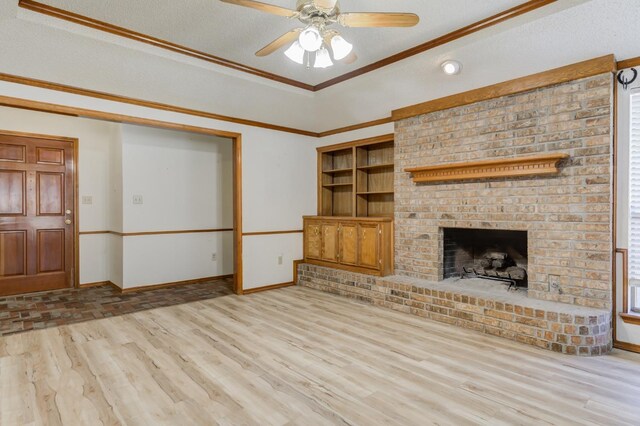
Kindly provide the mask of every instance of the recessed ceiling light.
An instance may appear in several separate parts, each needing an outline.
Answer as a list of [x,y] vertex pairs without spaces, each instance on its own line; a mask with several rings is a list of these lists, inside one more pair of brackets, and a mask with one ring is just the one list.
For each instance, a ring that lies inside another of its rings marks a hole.
[[441,67],[444,73],[448,75],[454,75],[459,74],[462,68],[462,64],[460,62],[453,60],[447,60],[441,64]]

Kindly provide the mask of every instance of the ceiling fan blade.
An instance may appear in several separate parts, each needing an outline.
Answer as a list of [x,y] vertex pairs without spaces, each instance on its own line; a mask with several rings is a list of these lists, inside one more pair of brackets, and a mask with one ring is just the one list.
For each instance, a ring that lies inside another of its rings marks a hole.
[[295,16],[298,12],[294,10],[289,9],[273,5],[251,0],[220,0],[220,1],[231,4],[252,8],[264,12],[275,15],[286,17],[291,17]]
[[327,10],[331,10],[336,6],[337,2],[337,0],[313,0],[314,5],[318,8],[321,9]]
[[350,54],[343,59],[342,60],[343,63],[347,64],[351,64],[355,62],[358,58],[356,54],[352,51]]
[[286,33],[258,51],[254,55],[261,57],[266,56],[274,52],[282,47],[287,44],[292,42],[297,39],[302,29],[295,29]]
[[338,16],[338,22],[342,25],[348,27],[410,27],[414,26],[419,22],[419,18],[416,14],[410,13],[368,13],[343,13]]

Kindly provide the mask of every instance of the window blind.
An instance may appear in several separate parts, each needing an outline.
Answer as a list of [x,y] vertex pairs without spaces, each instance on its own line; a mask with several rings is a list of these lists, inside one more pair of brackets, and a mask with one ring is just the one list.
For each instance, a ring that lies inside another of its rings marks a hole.
[[640,280],[640,92],[636,92],[631,95],[630,139],[629,178],[629,240],[629,278],[635,280]]

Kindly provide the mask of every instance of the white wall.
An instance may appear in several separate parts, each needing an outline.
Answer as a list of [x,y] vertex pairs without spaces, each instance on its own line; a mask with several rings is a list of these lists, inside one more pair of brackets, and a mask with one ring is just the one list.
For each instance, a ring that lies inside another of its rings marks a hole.
[[[239,133],[242,135],[243,189],[243,232],[259,232],[281,230],[300,230],[302,225],[301,216],[316,214],[316,147],[319,141],[314,138],[166,111],[115,102],[6,82],[0,82],[0,95],[132,116]],[[278,265],[278,257],[281,253],[285,259],[302,259],[302,239],[292,245],[292,234],[243,236],[243,269],[245,273],[244,288],[249,289],[292,281],[293,277],[292,265]],[[122,279],[118,282],[117,276],[122,276],[124,265],[119,265],[117,261],[109,263],[109,270],[115,284],[124,285]],[[122,250],[126,258],[126,251],[121,242],[116,236],[107,237],[112,253]],[[119,189],[117,182],[109,187],[116,197]],[[251,248],[260,245],[263,249],[257,253]],[[277,282],[268,282],[264,277],[273,278]],[[257,271],[252,275],[247,276],[247,271]],[[113,156],[118,157],[117,147]]]
[[[231,139],[131,125],[122,125],[122,177],[123,181],[122,202],[123,233],[217,229],[233,229],[233,148]],[[127,288],[233,274],[233,231],[223,232],[153,235],[125,237],[123,243],[123,287]],[[143,204],[133,204],[133,196],[142,196]],[[211,259],[214,253],[217,260]]]
[[[302,230],[302,215],[315,215],[317,202],[316,189],[316,156],[315,147],[318,142],[317,138],[304,137],[280,132],[272,132],[246,126],[242,129],[243,205],[243,233],[257,232]],[[282,234],[278,235],[257,235],[243,237],[244,289],[250,289],[293,281],[292,260],[302,259],[302,234]],[[279,255],[283,255],[283,265],[278,264]]]
[[[640,81],[636,81],[627,91],[618,85],[617,143],[618,147],[617,154],[617,183],[616,240],[617,248],[624,248],[628,249],[629,245],[629,162],[630,122],[630,93],[640,90]],[[622,255],[618,254],[616,258],[617,298],[616,303],[617,311],[615,315],[617,340],[640,345],[640,326],[624,323],[617,314],[622,311],[623,284]],[[625,76],[630,76],[628,69]]]
[[[179,282],[188,280],[234,274],[233,253],[233,232],[223,232],[221,233],[201,233],[166,235],[134,236],[123,238],[123,288],[127,288],[158,284]],[[212,262],[211,253],[217,253],[217,260]]]

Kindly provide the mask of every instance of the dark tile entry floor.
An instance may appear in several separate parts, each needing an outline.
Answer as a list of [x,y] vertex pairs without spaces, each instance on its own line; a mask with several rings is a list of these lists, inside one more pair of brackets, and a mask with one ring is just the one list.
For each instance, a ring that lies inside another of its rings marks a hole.
[[175,305],[218,297],[232,294],[233,282],[232,277],[214,281],[123,294],[110,285],[76,289],[68,289],[11,296],[0,298],[0,337],[31,330],[53,327],[131,313],[144,310]]

